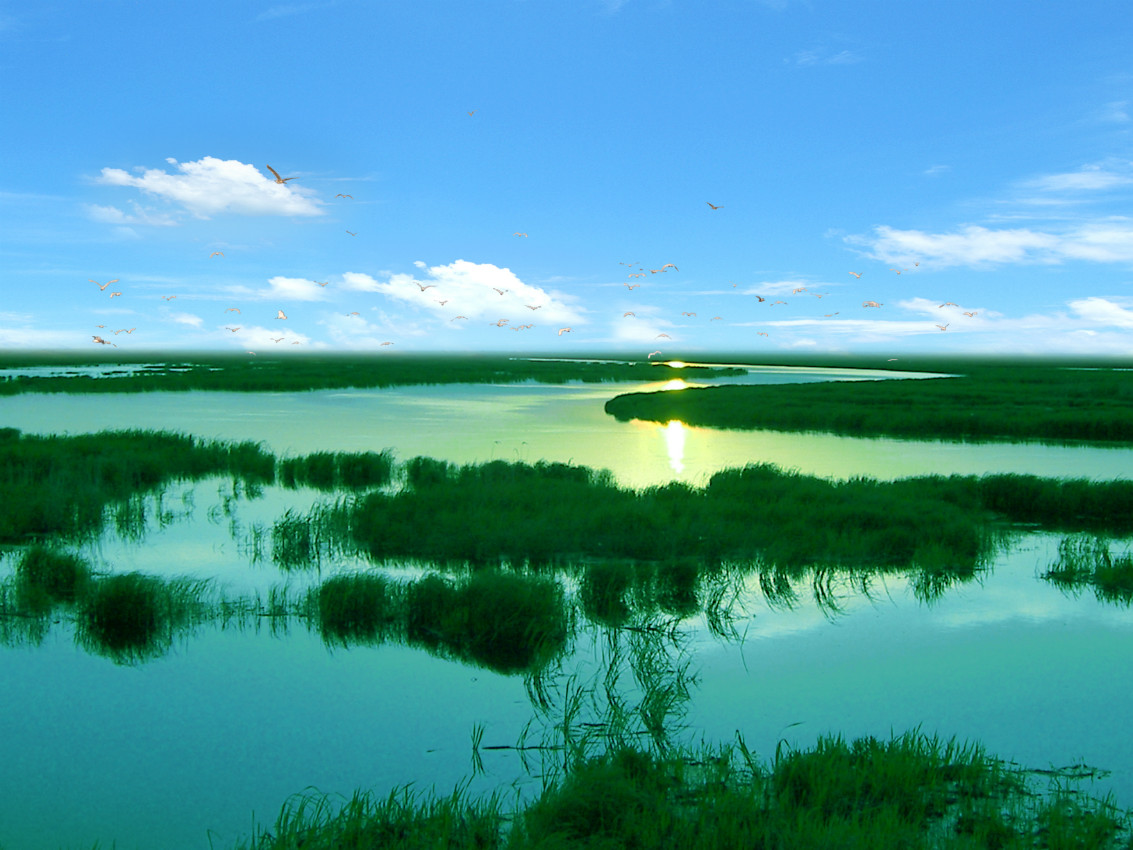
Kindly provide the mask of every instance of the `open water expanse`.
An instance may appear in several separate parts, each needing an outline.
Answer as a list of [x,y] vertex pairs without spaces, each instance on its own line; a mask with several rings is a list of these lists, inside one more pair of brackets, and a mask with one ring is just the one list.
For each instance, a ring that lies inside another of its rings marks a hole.
[[[538,792],[539,758],[509,750],[483,750],[483,770],[474,776],[471,730],[484,726],[483,745],[512,744],[552,722],[571,685],[600,686],[610,666],[635,653],[635,635],[581,622],[566,656],[542,681],[551,706],[545,716],[534,710],[528,681],[397,645],[329,649],[317,632],[294,620],[287,629],[205,626],[179,638],[168,654],[134,666],[119,665],[77,646],[68,622],[57,622],[39,645],[0,646],[0,848],[106,847],[193,850],[227,847],[256,823],[271,824],[285,798],[308,787],[348,795],[358,787],[384,794],[400,783],[447,792],[467,778],[472,794],[512,784],[520,796]],[[1128,608],[1062,592],[1037,577],[1056,559],[1059,535],[1018,533],[975,581],[954,586],[927,603],[899,573],[862,584],[836,581],[817,595],[803,583],[794,602],[767,597],[753,577],[734,603],[731,640],[693,616],[654,644],[654,662],[684,674],[688,694],[673,705],[674,740],[727,742],[740,733],[758,755],[770,759],[779,740],[808,748],[821,733],[886,736],[912,728],[981,742],[994,754],[1037,769],[1084,763],[1109,772],[1090,787],[1133,807],[1133,743],[1126,731],[1133,694],[1133,616]],[[0,425],[34,433],[72,433],[131,428],[174,430],[211,438],[258,441],[281,455],[392,449],[399,461],[421,454],[464,464],[492,459],[560,461],[610,469],[623,486],[641,487],[677,479],[702,484],[715,470],[762,461],[829,478],[1001,472],[1107,479],[1133,476],[1133,450],[1027,444],[961,444],[767,432],[731,432],[613,420],[602,411],[608,397],[662,384],[440,386],[279,394],[173,393],[14,396],[0,399]],[[266,530],[287,510],[303,512],[332,495],[273,487],[250,493],[218,478],[172,486],[159,498],[149,498],[146,524],[109,532],[78,550],[100,570],[208,577],[230,594],[262,593],[283,584],[297,592],[336,573],[368,567],[353,556],[328,557],[315,571],[283,572],[272,563]],[[778,368],[753,370],[744,381],[827,380],[831,377],[881,378],[894,373]],[[0,581],[8,577],[14,557],[0,559]],[[419,575],[422,568],[392,566],[397,576]]]

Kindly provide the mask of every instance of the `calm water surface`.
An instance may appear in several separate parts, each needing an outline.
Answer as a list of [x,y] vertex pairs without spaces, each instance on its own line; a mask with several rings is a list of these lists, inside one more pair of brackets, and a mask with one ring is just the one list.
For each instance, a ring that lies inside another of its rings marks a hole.
[[[208,626],[180,639],[166,656],[129,668],[77,648],[65,621],[39,645],[0,648],[0,847],[34,849],[101,846],[198,850],[226,847],[258,823],[271,824],[285,798],[310,786],[337,794],[370,787],[380,794],[409,781],[446,792],[471,775],[472,724],[485,726],[484,744],[513,744],[534,713],[522,679],[434,657],[421,650],[398,645],[331,650],[301,623],[284,634]],[[1062,593],[1035,577],[1057,558],[1058,535],[1036,534],[1019,537],[978,581],[951,588],[930,605],[917,600],[904,577],[876,579],[867,594],[848,586],[838,590],[838,611],[818,605],[804,582],[793,608],[769,602],[750,579],[736,607],[737,641],[714,638],[699,616],[682,624],[683,643],[665,646],[670,661],[700,675],[683,708],[687,740],[730,741],[738,731],[758,754],[769,759],[780,738],[804,748],[824,732],[883,736],[913,728],[979,740],[994,754],[1040,768],[1084,762],[1113,771],[1094,788],[1133,806],[1133,746],[1123,721],[1133,697],[1133,620],[1128,609]],[[253,439],[280,453],[393,449],[402,460],[420,453],[463,463],[490,459],[558,460],[609,468],[628,486],[704,478],[718,468],[763,460],[830,477],[1000,471],[1116,477],[1133,473],[1129,450],[1008,445],[961,445],[768,433],[732,433],[616,422],[601,411],[605,398],[640,386],[470,386],[246,396],[215,393],[0,398],[0,424],[33,432],[92,431],[107,428],[162,428],[227,439]],[[304,511],[328,495],[270,487],[253,499],[218,479],[172,486],[160,500],[167,522],[151,521],[141,535],[107,534],[80,550],[101,569],[211,578],[232,595],[288,584],[297,591],[338,572],[367,566],[341,555],[322,564],[320,572],[286,575],[256,553],[255,536],[288,509]],[[521,796],[538,792],[537,770],[510,751],[484,751],[485,774],[472,780],[472,793],[514,782]],[[584,624],[561,669],[600,682],[609,649],[607,636]],[[0,561],[0,581],[11,572],[11,556]]]

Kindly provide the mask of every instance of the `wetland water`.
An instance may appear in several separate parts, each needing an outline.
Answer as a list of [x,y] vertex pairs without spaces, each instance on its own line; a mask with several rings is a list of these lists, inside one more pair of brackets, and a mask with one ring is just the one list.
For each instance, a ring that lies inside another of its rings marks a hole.
[[[412,782],[444,792],[472,774],[470,732],[482,723],[485,745],[514,744],[534,712],[523,678],[441,658],[402,644],[329,649],[317,633],[293,622],[287,632],[207,625],[176,641],[169,654],[135,666],[121,666],[78,647],[66,622],[53,625],[41,644],[0,647],[0,846],[33,850],[62,847],[197,848],[225,847],[257,823],[271,824],[286,797],[309,786],[337,794]],[[749,579],[733,624],[743,640],[721,641],[698,615],[680,622],[680,639],[663,643],[668,663],[699,674],[679,708],[688,730],[676,737],[727,742],[739,731],[759,756],[769,758],[780,738],[804,748],[825,732],[884,737],[911,728],[978,740],[992,753],[1039,769],[1083,762],[1113,771],[1095,790],[1114,790],[1121,806],[1133,805],[1133,749],[1122,720],[1133,696],[1126,672],[1133,662],[1130,609],[1098,601],[1090,592],[1070,597],[1036,576],[1057,558],[1058,534],[1020,534],[976,581],[955,586],[925,603],[899,574],[872,580],[867,591],[844,581],[818,603],[804,582],[793,605],[767,596]],[[1131,477],[1130,450],[1032,445],[972,445],[771,433],[718,432],[613,421],[601,411],[604,400],[641,384],[546,386],[523,384],[252,395],[217,393],[21,396],[0,399],[0,425],[39,433],[129,428],[178,430],[206,437],[262,440],[274,453],[393,450],[400,461],[421,454],[462,463],[492,459],[566,461],[613,470],[620,484],[637,487],[678,479],[697,483],[719,468],[764,461],[831,478],[1013,471],[1052,476]],[[254,530],[329,497],[310,490],[269,487],[251,495],[220,478],[174,486],[150,504],[149,521],[78,548],[98,569],[211,578],[237,594],[284,584],[299,589],[365,563],[347,556],[325,560],[317,572],[282,572],[258,552]],[[602,682],[614,639],[603,628],[584,622],[570,645],[552,695],[572,673],[581,684]],[[521,794],[539,787],[515,750],[486,751],[472,793],[515,782]],[[824,379],[832,370],[770,370],[773,380]],[[13,569],[11,555],[0,562],[0,580]]]

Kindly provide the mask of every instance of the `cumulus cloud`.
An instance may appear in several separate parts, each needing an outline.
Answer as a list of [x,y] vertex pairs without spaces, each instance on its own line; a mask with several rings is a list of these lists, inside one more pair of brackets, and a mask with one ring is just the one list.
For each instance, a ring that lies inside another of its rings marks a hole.
[[449,264],[430,267],[418,262],[414,264],[425,273],[419,276],[403,273],[391,274],[384,282],[364,273],[348,272],[343,275],[343,287],[352,290],[378,293],[393,299],[425,309],[447,320],[457,315],[495,320],[507,318],[511,325],[546,322],[565,323],[583,323],[582,312],[574,306],[572,297],[523,282],[509,269],[490,264],[457,260]]
[[1068,302],[1068,306],[1082,319],[1094,324],[1109,327],[1133,328],[1133,310],[1121,305],[1115,300],[1098,297],[1089,297]]
[[165,160],[176,168],[173,174],[160,169],[134,169],[141,174],[131,174],[122,169],[103,168],[97,182],[106,185],[138,188],[149,195],[163,198],[179,205],[196,217],[206,219],[216,214],[303,216],[322,215],[321,203],[310,197],[311,192],[290,183],[281,184],[259,172],[255,166],[234,160],[224,160],[207,156],[197,161],[181,163],[171,158]]

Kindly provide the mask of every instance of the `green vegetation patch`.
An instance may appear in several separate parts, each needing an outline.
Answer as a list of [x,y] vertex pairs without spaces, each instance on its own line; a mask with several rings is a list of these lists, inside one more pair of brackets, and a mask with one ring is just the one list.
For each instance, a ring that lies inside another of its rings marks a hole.
[[70,436],[8,435],[0,444],[0,543],[23,542],[57,535],[74,536],[101,532],[106,505],[142,492],[155,492],[172,480],[198,478],[226,472],[250,482],[263,483],[274,481],[275,457],[256,444],[210,441],[168,432],[112,431]]
[[335,806],[330,798],[313,794],[288,801],[273,828],[259,831],[240,850],[292,850],[296,848],[491,848],[495,850],[545,850],[634,848],[638,850],[721,850],[735,848],[791,848],[797,850],[840,848],[1110,848],[1129,847],[1130,818],[1107,801],[1088,798],[1065,786],[1043,795],[1028,788],[1021,773],[1009,770],[975,746],[963,746],[913,732],[883,741],[870,737],[847,742],[839,737],[823,737],[812,751],[782,753],[767,767],[742,745],[658,753],[625,746],[580,761],[523,808],[506,812],[498,795],[477,802],[455,792],[449,797],[411,798],[407,791],[396,788],[385,801],[363,793]]
[[[0,382],[0,395],[27,392],[60,392],[83,393],[205,390],[243,392],[282,392],[321,389],[386,387],[404,385],[471,383],[504,383],[527,380],[549,383],[657,380],[680,377],[742,374],[735,368],[675,367],[643,361],[610,361],[554,358],[532,359],[489,354],[434,355],[382,355],[337,354],[266,356],[251,358],[246,355],[189,355],[173,363],[161,362],[143,372],[113,377],[72,376],[50,377],[14,376]],[[154,354],[117,357],[72,355],[0,356],[0,367],[16,368],[33,365],[68,366],[143,363],[168,360],[167,354]]]
[[1084,587],[1091,587],[1099,600],[1127,605],[1133,604],[1133,555],[1127,552],[1119,556],[1111,554],[1108,541],[1102,537],[1083,535],[1065,537],[1058,546],[1059,560],[1043,573],[1042,578],[1065,590],[1075,592]]
[[969,365],[963,377],[818,382],[814,383],[716,387],[619,395],[605,404],[605,411],[622,422],[632,419],[661,422],[678,420],[688,425],[714,428],[828,432],[846,435],[958,440],[1034,440],[1109,443],[1133,442],[1133,371],[1109,368],[1072,369],[1051,365]]

